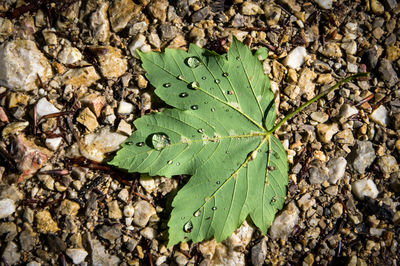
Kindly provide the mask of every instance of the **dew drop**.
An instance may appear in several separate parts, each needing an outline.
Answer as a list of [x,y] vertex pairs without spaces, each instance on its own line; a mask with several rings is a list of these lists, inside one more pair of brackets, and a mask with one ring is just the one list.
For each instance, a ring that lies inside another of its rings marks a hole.
[[224,77],[228,77],[229,75],[229,73],[227,72],[225,72],[221,75]]
[[222,182],[219,181],[217,181],[216,184],[218,185]]
[[171,84],[169,83],[165,83],[164,82],[163,87],[167,88],[171,87]]
[[184,77],[181,75],[180,75],[176,77],[178,78],[176,79],[180,80],[184,80]]
[[166,163],[170,165],[174,163],[173,162],[172,160],[168,160],[170,161],[166,161],[168,162]]
[[200,216],[201,212],[201,210],[197,210],[193,215],[195,217],[196,217]]
[[206,77],[204,76],[203,75],[202,80],[206,80]]
[[133,145],[135,143],[132,141],[128,141],[124,144],[129,145]]
[[219,79],[215,79],[214,81],[217,85],[218,83],[219,85],[220,81]]
[[241,58],[242,57],[238,56],[237,55],[236,60],[241,60]]
[[218,208],[214,206],[215,207],[212,207],[213,212],[214,211]]
[[177,162],[176,165],[179,166],[180,166],[180,162]]
[[197,57],[188,57],[186,60],[186,64],[191,68],[195,68],[199,66],[201,63],[200,59]]
[[183,228],[184,232],[189,233],[192,231],[193,227],[193,225],[191,221],[190,221],[186,223],[185,224]]
[[170,144],[170,140],[168,136],[166,134],[162,133],[157,133],[152,135],[152,144],[155,150],[161,150],[163,149]]
[[270,201],[270,204],[274,204],[277,200],[276,201],[276,196],[273,196]]
[[189,94],[185,92],[183,92],[179,94],[179,97],[184,98],[188,96]]
[[186,218],[182,216],[181,219],[182,220],[184,220]]
[[270,171],[274,171],[275,169],[275,167],[271,165],[272,166],[268,166],[268,170]]
[[196,131],[199,133],[203,133],[205,131],[201,128]]
[[211,112],[215,112],[215,108],[211,108]]
[[137,145],[135,146],[142,147],[146,144],[143,142],[139,142],[135,144]]
[[227,92],[228,95],[233,95],[234,93],[234,92],[230,90],[228,91]]
[[198,89],[199,89],[199,83],[195,81],[195,82],[190,83],[190,88],[195,90]]
[[198,105],[192,105],[190,108],[193,110],[198,110]]

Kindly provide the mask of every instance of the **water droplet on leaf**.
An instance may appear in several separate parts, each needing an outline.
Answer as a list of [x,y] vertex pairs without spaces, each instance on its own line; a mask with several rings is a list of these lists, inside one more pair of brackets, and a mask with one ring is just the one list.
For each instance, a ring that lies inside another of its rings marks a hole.
[[199,83],[195,81],[195,82],[190,83],[190,88],[193,89],[199,89]]
[[184,220],[186,218],[182,216],[181,219],[182,220]]
[[193,227],[193,225],[191,221],[190,221],[186,223],[183,228],[184,232],[189,233],[192,231]]
[[218,83],[219,85],[220,81],[219,79],[215,79],[214,81],[217,85]]
[[177,162],[176,165],[179,166],[180,164],[180,162]]
[[181,75],[180,75],[176,77],[178,78],[176,79],[180,80],[184,80],[184,77]]
[[214,206],[215,207],[212,207],[213,212],[214,211],[218,208]]
[[228,91],[227,92],[228,95],[233,95],[234,93],[234,92],[230,90]]
[[172,87],[171,86],[171,84],[169,83],[165,83],[162,85],[166,88]]
[[202,80],[206,80],[206,77],[204,76],[203,75]]
[[170,140],[168,136],[166,134],[162,133],[157,133],[152,135],[152,144],[155,150],[161,150],[163,149],[170,144]]
[[197,130],[198,133],[203,133],[204,131],[204,130],[200,128],[200,129]]
[[182,93],[181,94],[180,92],[179,97],[184,98],[188,96],[189,94],[185,92]]
[[188,57],[186,60],[186,64],[191,68],[195,68],[199,66],[201,63],[200,59],[197,57]]
[[133,145],[135,143],[132,141],[128,141],[124,144],[129,145]]
[[229,75],[229,73],[227,72],[225,72],[221,75],[224,77],[228,77]]
[[211,108],[211,112],[214,112],[215,110],[215,108]]
[[200,216],[201,212],[201,210],[197,210],[193,215],[195,217],[196,217]]
[[242,57],[238,56],[237,55],[236,60],[241,60],[241,58]]
[[143,142],[138,142],[136,145],[139,147],[142,147],[146,144]]
[[216,184],[218,185],[222,182],[219,181],[217,181]]
[[275,169],[275,167],[271,165],[269,166],[268,167],[269,172],[270,171],[274,171]]
[[173,162],[172,160],[168,160],[170,161],[166,161],[168,162],[166,163],[170,165],[174,163]]
[[192,105],[190,108],[193,110],[198,110],[198,105]]

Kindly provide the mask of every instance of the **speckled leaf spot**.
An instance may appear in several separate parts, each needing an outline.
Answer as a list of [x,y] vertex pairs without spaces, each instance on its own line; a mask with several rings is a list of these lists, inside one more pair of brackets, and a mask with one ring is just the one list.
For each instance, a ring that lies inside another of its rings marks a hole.
[[286,152],[278,139],[272,134],[276,117],[273,94],[271,90],[268,77],[264,75],[262,67],[257,57],[251,53],[250,49],[234,38],[227,55],[220,55],[190,44],[189,51],[166,49],[164,53],[139,53],[148,79],[156,89],[156,94],[173,108],[137,119],[134,123],[137,129],[123,145],[121,149],[110,163],[131,172],[137,172],[169,177],[182,174],[192,175],[189,181],[178,193],[171,204],[173,208],[169,222],[169,247],[184,240],[197,242],[214,237],[218,242],[225,239],[249,217],[264,234],[272,222],[277,210],[283,207],[288,179],[288,168]]

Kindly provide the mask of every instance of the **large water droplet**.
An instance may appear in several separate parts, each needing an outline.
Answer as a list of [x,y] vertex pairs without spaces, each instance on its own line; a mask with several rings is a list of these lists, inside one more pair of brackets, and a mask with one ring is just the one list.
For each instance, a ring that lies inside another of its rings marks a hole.
[[163,87],[167,88],[171,87],[171,84],[169,83],[165,83],[164,82]]
[[215,110],[215,108],[211,108],[211,112],[214,112]]
[[201,128],[196,131],[199,133],[203,133],[205,131]]
[[224,77],[228,77],[229,75],[229,73],[227,72],[225,72],[221,75]]
[[274,171],[275,169],[275,167],[271,165],[269,166],[268,167],[269,172],[270,171]]
[[166,163],[170,165],[174,163],[173,162],[172,160],[168,160],[170,161],[166,161],[168,162]]
[[211,208],[213,211],[214,211],[218,208],[215,206]]
[[201,210],[197,210],[193,215],[195,217],[196,217],[200,216],[201,212]]
[[128,141],[124,143],[127,145],[133,145],[135,143],[132,141]]
[[182,93],[181,94],[180,92],[179,97],[184,98],[188,96],[189,94],[185,92]]
[[192,89],[196,89],[194,90],[199,89],[199,87],[200,87],[198,82],[195,81],[195,82],[190,83],[190,88]]
[[188,57],[186,60],[186,64],[191,68],[195,68],[199,66],[201,63],[200,59],[197,57]]
[[152,135],[152,144],[154,148],[154,149],[158,150],[162,150],[163,149],[170,144],[170,140],[168,136],[166,134],[162,133],[157,133]]
[[233,95],[235,93],[233,91],[229,90],[227,92],[228,95]]
[[206,77],[204,76],[203,75],[202,80],[206,80]]
[[181,75],[180,75],[176,77],[178,78],[176,79],[180,80],[184,80],[184,77]]
[[198,105],[192,105],[190,108],[193,110],[198,110]]
[[135,146],[142,147],[146,144],[143,142],[139,142],[135,144],[137,145]]
[[220,81],[219,79],[215,79],[214,81],[217,85],[218,83],[219,85]]
[[184,226],[183,228],[184,232],[189,233],[192,231],[193,227],[193,225],[191,221],[188,221]]

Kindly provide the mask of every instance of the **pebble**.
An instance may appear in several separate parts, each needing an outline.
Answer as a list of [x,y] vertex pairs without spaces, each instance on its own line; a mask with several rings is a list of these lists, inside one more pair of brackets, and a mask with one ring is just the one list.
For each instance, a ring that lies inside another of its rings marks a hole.
[[49,211],[45,210],[44,210],[36,213],[35,216],[36,224],[38,231],[45,233],[55,233],[60,230],[60,229],[57,224],[53,219]]
[[346,54],[350,55],[354,55],[357,51],[357,44],[353,39],[352,41],[346,42],[341,44],[341,47],[344,51],[345,49]]
[[276,25],[279,21],[281,16],[282,10],[282,9],[275,5],[274,5],[267,3],[264,6],[264,14],[266,18],[266,23],[267,21],[268,26],[272,26]]
[[82,155],[87,158],[98,162],[102,162],[106,156],[107,153],[115,151],[119,149],[121,145],[128,137],[115,132],[111,132],[108,126],[102,128],[96,132],[91,133],[84,136],[82,141],[79,142],[79,149]]
[[38,120],[42,117],[46,115],[52,114],[60,112],[60,110],[51,103],[45,98],[41,98],[36,104],[36,108],[37,118]]
[[284,65],[290,68],[295,69],[296,69],[302,66],[305,61],[307,56],[307,52],[305,48],[306,47],[299,46],[290,51],[289,53],[285,58],[283,62]]
[[144,175],[142,174],[139,181],[141,186],[145,189],[147,193],[151,193],[155,191],[157,187],[155,182],[154,177],[148,176],[149,175]]
[[334,139],[339,143],[344,144],[353,145],[354,143],[354,137],[351,129],[344,129],[336,134]]
[[127,115],[133,112],[134,110],[135,109],[133,104],[123,101],[122,100],[119,104],[117,111],[118,114]]
[[124,74],[127,70],[128,63],[127,59],[123,57],[120,49],[109,46],[93,46],[89,48],[95,50],[100,49],[107,52],[101,53],[96,53],[96,57],[98,58],[98,64],[99,62],[101,72],[103,76],[109,79],[114,79],[118,78]]
[[133,206],[129,204],[130,205],[126,205],[124,208],[123,212],[124,216],[129,218],[133,216],[135,211]]
[[371,0],[370,3],[372,11],[374,14],[378,14],[379,15],[384,13],[384,6],[377,0]]
[[[54,138],[46,138],[45,143],[46,147],[52,151],[54,151],[58,150],[58,149],[61,144],[63,140],[63,138],[61,137],[58,137]],[[60,133],[59,129],[53,132],[56,133]]]
[[312,112],[310,116],[313,120],[317,122],[322,123],[326,122],[329,118],[328,114],[327,114],[323,112]]
[[342,124],[346,123],[348,119],[349,118],[354,115],[358,114],[358,109],[355,107],[349,104],[346,103],[342,105],[339,111],[339,116],[338,114],[339,122]]
[[367,196],[374,199],[378,197],[379,192],[376,185],[373,180],[369,179],[362,179],[354,182],[351,186],[352,187],[352,191],[357,198],[361,200],[366,196]]
[[316,128],[317,128],[317,133],[320,141],[324,143],[329,143],[332,139],[332,138],[339,130],[338,125],[335,123],[331,123],[333,124],[318,124]]
[[183,266],[187,265],[189,261],[187,257],[185,255],[178,251],[177,250],[174,254],[174,259],[177,265],[179,266]]
[[11,93],[8,99],[8,108],[13,108],[21,106],[25,106],[24,107],[28,104],[29,98],[29,96],[21,93],[13,92],[15,93]]
[[160,20],[160,22],[164,23],[166,21],[167,15],[167,11],[169,4],[167,0],[157,0],[159,1],[154,1],[149,4],[148,9],[151,16],[155,19]]
[[310,193],[305,193],[297,202],[298,206],[304,211],[306,211],[312,207],[313,206],[315,206],[316,200],[315,202],[315,198],[311,198],[311,197]]
[[276,216],[269,230],[269,235],[270,233],[271,238],[275,239],[282,238],[287,238],[291,233],[294,227],[294,226],[298,224],[299,216],[299,210],[295,204],[294,202],[290,202],[285,209],[285,210]]
[[17,244],[12,241],[11,241],[6,244],[4,242],[5,247],[2,253],[2,257],[6,265],[18,265],[16,264],[20,261],[21,255],[19,252],[19,249]]
[[72,260],[74,264],[78,264],[82,263],[85,259],[87,257],[88,253],[86,250],[79,248],[70,248],[66,250],[66,255]]
[[262,8],[257,4],[253,2],[249,1],[245,1],[241,6],[241,14],[245,15],[252,16],[259,14],[263,14],[264,12]]
[[121,120],[117,127],[116,132],[127,136],[130,136],[132,132],[132,128],[131,125],[124,120]]
[[97,117],[93,113],[87,106],[85,109],[80,112],[76,120],[81,124],[85,126],[89,131],[94,131],[99,125],[97,119]]
[[132,18],[140,13],[141,9],[141,5],[137,5],[131,0],[115,0],[117,1],[113,1],[109,9],[108,10],[110,23],[112,28],[114,32],[118,32],[124,29]]
[[383,155],[385,156],[380,156],[377,161],[377,163],[381,171],[384,175],[388,175],[399,170],[399,166],[397,162],[395,157],[391,155]]
[[339,158],[334,158],[329,160],[327,164],[328,172],[328,182],[331,184],[335,184],[341,179],[342,179],[345,173],[345,171],[347,163],[346,159],[342,157],[337,157]]
[[111,201],[107,204],[108,208],[108,214],[109,218],[113,219],[117,219],[117,220],[122,218],[122,212],[120,208],[119,209],[118,201],[116,200],[112,200],[114,201]]
[[107,42],[110,37],[110,24],[108,19],[107,12],[109,6],[108,3],[102,2],[100,2],[96,11],[91,14],[89,21],[89,26],[92,32],[93,38],[93,39],[98,41],[99,42],[103,43]]
[[21,122],[13,122],[4,127],[2,131],[2,135],[4,139],[6,139],[12,134],[17,134],[22,131],[27,127],[29,126],[29,122],[28,121],[25,121]]
[[321,184],[328,179],[328,169],[322,165],[319,161],[314,160],[311,164],[310,168],[309,169],[309,180],[312,185],[319,184]]
[[6,218],[7,217],[11,215],[16,211],[15,204],[13,200],[9,199],[5,198],[7,199],[4,199],[0,200],[0,219]]
[[332,204],[331,211],[334,218],[340,218],[342,216],[343,212],[343,205],[340,203],[335,203],[333,206]]
[[59,208],[59,213],[62,215],[64,215],[72,217],[76,216],[80,208],[80,205],[76,202],[66,199],[64,200],[63,200]]
[[3,241],[7,242],[11,241],[16,237],[18,233],[16,224],[12,222],[3,222],[1,223],[0,224],[0,236],[1,236]]
[[35,42],[28,40],[22,40],[19,39],[15,40],[11,40],[3,43],[0,47],[0,65],[2,66],[0,69],[0,85],[12,89],[23,91],[27,91],[32,90],[38,87],[37,80],[39,75],[43,82],[45,82],[52,78],[53,74],[51,66],[47,59],[36,46]]
[[398,171],[393,173],[392,173],[390,177],[390,183],[391,187],[395,192],[399,193],[400,191],[400,171]]
[[395,61],[400,58],[400,48],[396,46],[391,46],[386,49],[386,58],[390,61]]
[[369,117],[370,117],[371,120],[380,125],[384,127],[386,127],[389,121],[389,118],[387,109],[382,105],[381,105],[371,113]]
[[353,147],[352,152],[348,155],[348,159],[349,163],[353,168],[356,171],[360,174],[364,174],[366,169],[370,166],[375,159],[376,155],[375,156],[375,151],[371,142],[369,141],[358,141],[357,139],[355,146]]
[[137,54],[136,50],[139,49],[139,50],[146,45],[146,37],[142,34],[138,34],[130,44],[128,47],[130,52],[134,58],[139,58],[138,54]]
[[19,236],[19,240],[22,250],[28,252],[34,249],[36,243],[35,242],[35,236],[36,236],[33,232],[32,228],[29,225],[29,229],[26,229],[21,232]]
[[79,50],[77,48],[68,46],[66,47],[65,47],[58,53],[57,58],[60,63],[70,65],[74,64],[82,60],[83,56]]
[[298,84],[299,88],[300,86],[301,94],[305,94],[307,100],[311,100],[315,95],[315,85],[314,80],[316,79],[317,75],[316,73],[308,68],[305,68],[301,71],[297,86]]
[[391,62],[389,60],[385,59],[381,59],[380,62],[378,70],[382,79],[391,87],[395,85],[399,82],[399,79],[397,73],[394,69]]
[[325,56],[329,58],[341,58],[342,56],[342,52],[338,44],[334,42],[327,42],[324,46],[319,49],[319,52]]
[[116,224],[112,225],[109,225],[111,226],[105,225],[101,226],[100,228],[96,230],[99,236],[105,239],[110,241],[112,243],[122,235],[122,225],[120,224]]
[[124,203],[128,202],[129,198],[129,192],[128,190],[124,188],[124,189],[121,190],[118,194],[118,198],[124,202],[126,202]]
[[315,0],[315,1],[318,5],[320,7],[324,9],[332,9],[333,1],[331,0]]
[[7,115],[3,107],[0,107],[0,121],[6,124],[9,123],[9,120]]
[[91,237],[89,233],[87,236],[87,241],[89,244],[91,252],[90,254],[91,258],[91,264],[94,265],[119,265],[120,261],[120,260],[117,256],[113,255],[109,255],[105,248],[101,243],[100,241],[96,239]]
[[89,107],[92,112],[97,116],[95,117],[99,117],[103,108],[105,104],[105,99],[103,96],[95,94],[88,94],[79,99],[79,100],[83,106],[85,106]]
[[314,255],[312,253],[308,253],[306,257],[304,258],[303,263],[302,265],[305,266],[312,266],[314,264],[315,258],[314,260]]
[[140,235],[141,235],[147,239],[149,240],[153,240],[156,237],[157,233],[155,229],[150,227],[146,227],[140,231]]
[[255,266],[260,266],[264,265],[264,262],[268,251],[267,250],[266,239],[264,238],[256,244],[251,248],[251,263]]
[[53,81],[54,81],[60,85],[58,86],[65,86],[69,85],[73,87],[82,87],[80,86],[89,87],[97,82],[96,81],[100,79],[100,77],[93,66],[89,66],[89,67],[71,69],[66,72],[63,74],[54,78]]
[[133,206],[134,208],[134,212],[133,221],[137,226],[141,227],[145,227],[147,224],[149,220],[152,215],[156,214],[156,211],[154,207],[148,202],[144,200],[138,200]]

